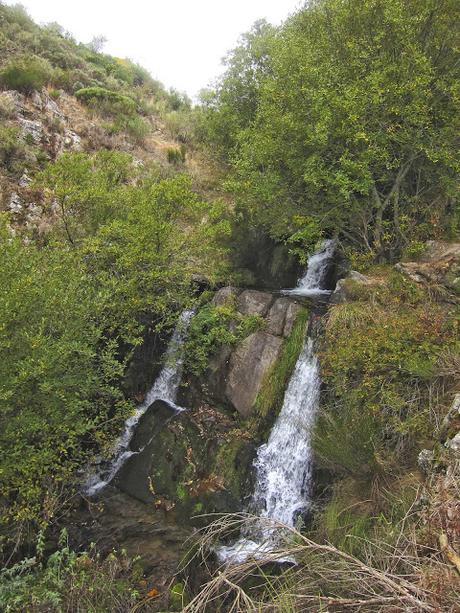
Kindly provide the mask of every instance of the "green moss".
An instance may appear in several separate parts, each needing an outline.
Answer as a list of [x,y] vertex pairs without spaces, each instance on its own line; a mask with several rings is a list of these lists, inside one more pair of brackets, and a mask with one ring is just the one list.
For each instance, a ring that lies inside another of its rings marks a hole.
[[284,343],[282,350],[281,355],[273,367],[268,373],[265,378],[255,404],[256,410],[259,416],[265,417],[276,409],[281,408],[287,384],[292,373],[305,340],[305,332],[309,314],[306,309],[302,309],[297,318],[292,331],[289,337]]
[[226,489],[230,491],[235,497],[240,498],[242,493],[241,489],[243,476],[238,469],[237,459],[238,455],[242,450],[245,445],[245,441],[242,432],[238,430],[233,432],[234,438],[228,442],[224,443],[219,449],[217,453],[214,467],[214,471],[218,476],[223,478]]

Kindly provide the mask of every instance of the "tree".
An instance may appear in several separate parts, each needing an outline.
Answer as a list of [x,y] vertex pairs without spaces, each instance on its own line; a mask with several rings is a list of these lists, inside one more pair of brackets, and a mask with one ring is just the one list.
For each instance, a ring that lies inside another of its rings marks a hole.
[[[339,232],[346,240],[371,251],[378,257],[394,257],[415,233],[414,224],[420,237],[427,238],[445,224],[458,197],[459,156],[458,151],[460,68],[458,41],[460,6],[455,0],[348,0],[316,0],[289,20],[272,42],[269,69],[257,76],[256,94],[251,103],[252,120],[238,123],[232,137],[237,144],[232,149],[236,179],[232,185],[259,224],[277,238],[283,240],[296,230],[292,222],[295,217],[315,218],[325,232]],[[228,106],[240,117],[240,103],[221,96],[216,113],[229,113]],[[241,88],[248,82],[237,74],[236,80]],[[222,82],[234,77],[231,67]]]

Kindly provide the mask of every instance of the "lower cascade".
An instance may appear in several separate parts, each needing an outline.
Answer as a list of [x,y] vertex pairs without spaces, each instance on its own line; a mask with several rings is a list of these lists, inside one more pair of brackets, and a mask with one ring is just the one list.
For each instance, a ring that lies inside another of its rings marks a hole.
[[184,410],[175,404],[177,394],[182,377],[183,357],[182,347],[185,340],[190,322],[194,314],[193,310],[189,309],[182,312],[167,348],[164,366],[148,392],[142,404],[138,406],[135,412],[126,420],[124,431],[116,443],[112,452],[112,458],[106,467],[93,472],[88,475],[83,488],[84,493],[89,496],[93,496],[109,484],[129,457],[138,452],[130,451],[129,446],[135,429],[139,421],[151,404],[157,400],[162,400],[168,403],[177,411]]
[[[286,390],[282,407],[267,442],[259,448],[254,464],[256,475],[256,483],[250,507],[256,511],[260,519],[242,531],[242,537],[232,545],[219,547],[216,551],[219,562],[240,563],[251,557],[260,557],[276,548],[280,535],[280,525],[293,527],[299,514],[307,512],[311,505],[312,464],[311,434],[319,402],[321,382],[319,372],[319,365],[312,338],[307,337]],[[324,293],[323,285],[334,249],[334,241],[325,241],[318,252],[310,257],[306,274],[302,279],[305,296]],[[291,557],[277,561],[293,562]]]

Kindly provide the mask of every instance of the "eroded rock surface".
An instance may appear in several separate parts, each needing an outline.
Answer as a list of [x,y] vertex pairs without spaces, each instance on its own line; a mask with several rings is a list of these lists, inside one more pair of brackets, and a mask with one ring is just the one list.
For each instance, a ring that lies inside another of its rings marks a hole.
[[456,294],[460,296],[460,243],[450,243],[439,241],[428,241],[425,250],[421,255],[418,261],[404,262],[398,263],[395,268],[415,283],[426,284],[438,284],[443,285]]
[[231,356],[227,383],[225,393],[227,398],[240,414],[245,417],[249,416],[255,403],[259,391],[260,391],[265,374],[272,368],[280,354],[282,343],[282,338],[263,332],[256,332],[245,339]]
[[269,308],[273,301],[273,296],[271,293],[254,290],[245,290],[237,298],[237,310],[244,315],[258,315],[262,317],[266,316]]

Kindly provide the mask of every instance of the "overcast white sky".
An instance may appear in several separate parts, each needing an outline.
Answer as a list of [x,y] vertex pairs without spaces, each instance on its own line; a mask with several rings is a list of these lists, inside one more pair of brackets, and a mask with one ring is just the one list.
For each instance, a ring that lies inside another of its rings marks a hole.
[[[104,49],[108,53],[121,57],[128,57],[144,66],[168,87],[172,86],[193,96],[203,87],[209,84],[221,69],[220,61],[227,51],[235,46],[240,34],[248,30],[257,19],[265,18],[272,23],[278,24],[303,3],[298,0],[79,0],[21,0],[30,15],[39,23],[57,22],[73,34],[78,41],[89,42],[93,36],[103,34],[108,40]],[[7,4],[16,4],[15,0],[7,0]]]

